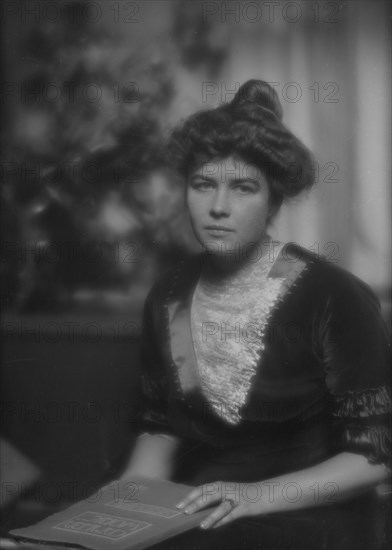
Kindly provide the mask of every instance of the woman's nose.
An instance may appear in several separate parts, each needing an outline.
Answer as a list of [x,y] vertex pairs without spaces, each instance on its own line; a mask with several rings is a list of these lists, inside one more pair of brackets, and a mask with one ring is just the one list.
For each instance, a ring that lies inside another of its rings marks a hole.
[[221,217],[230,215],[230,207],[229,200],[226,190],[217,191],[213,199],[210,210],[210,214],[213,216],[217,216]]

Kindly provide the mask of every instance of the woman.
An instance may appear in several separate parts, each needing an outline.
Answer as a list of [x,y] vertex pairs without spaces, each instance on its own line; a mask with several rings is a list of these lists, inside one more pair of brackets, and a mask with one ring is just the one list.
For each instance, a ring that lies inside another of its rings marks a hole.
[[308,149],[282,124],[282,110],[276,94],[266,82],[252,80],[242,85],[232,102],[212,110],[196,113],[172,133],[170,153],[186,183],[186,202],[194,232],[204,251],[191,262],[181,264],[155,285],[146,301],[142,344],[145,411],[140,423],[141,434],[123,478],[138,474],[183,481],[196,487],[178,507],[188,513],[215,504],[202,528],[172,540],[172,548],[353,548],[365,540],[357,527],[364,524],[363,504],[369,501],[369,490],[387,479],[390,451],[390,438],[387,421],[391,402],[388,371],[388,349],[386,333],[374,295],[361,280],[295,244],[272,242],[266,229],[284,201],[311,187],[313,180],[313,161]]

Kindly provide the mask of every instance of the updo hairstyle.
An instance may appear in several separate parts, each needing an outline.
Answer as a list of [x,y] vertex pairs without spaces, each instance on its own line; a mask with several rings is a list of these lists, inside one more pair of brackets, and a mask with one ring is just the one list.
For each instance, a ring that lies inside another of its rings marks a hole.
[[269,184],[272,203],[277,210],[283,201],[296,196],[314,184],[314,171],[312,154],[303,143],[289,131],[282,122],[283,110],[276,92],[268,83],[260,80],[249,80],[240,87],[232,101],[210,110],[202,110],[190,116],[180,125],[173,130],[168,145],[169,157],[176,171],[185,179],[196,169],[203,164],[217,158],[221,159],[236,155],[241,157],[246,162],[256,165],[266,177]]

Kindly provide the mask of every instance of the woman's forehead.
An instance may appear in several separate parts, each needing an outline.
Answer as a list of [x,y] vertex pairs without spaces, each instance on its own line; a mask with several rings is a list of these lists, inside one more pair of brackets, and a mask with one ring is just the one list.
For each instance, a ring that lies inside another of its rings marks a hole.
[[246,178],[257,179],[263,178],[264,174],[261,168],[254,163],[248,161],[239,155],[231,155],[224,157],[216,157],[202,163],[190,171],[190,177],[199,176],[206,178],[212,178],[217,177],[225,181],[236,179],[242,179]]

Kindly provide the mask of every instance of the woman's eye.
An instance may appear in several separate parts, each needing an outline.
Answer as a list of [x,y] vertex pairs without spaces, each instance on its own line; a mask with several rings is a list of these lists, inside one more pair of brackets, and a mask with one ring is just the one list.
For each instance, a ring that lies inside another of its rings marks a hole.
[[194,182],[191,184],[192,188],[198,190],[203,191],[213,189],[214,186],[213,185],[211,182],[207,182],[201,181],[199,182]]
[[234,189],[242,194],[253,193],[254,191],[254,189],[249,186],[243,185],[239,185],[235,187],[236,188]]

